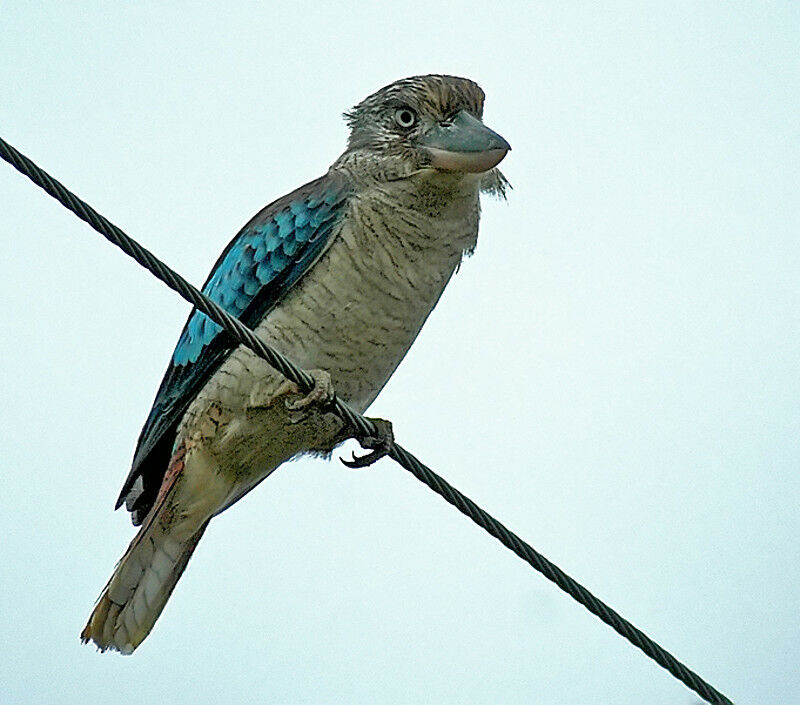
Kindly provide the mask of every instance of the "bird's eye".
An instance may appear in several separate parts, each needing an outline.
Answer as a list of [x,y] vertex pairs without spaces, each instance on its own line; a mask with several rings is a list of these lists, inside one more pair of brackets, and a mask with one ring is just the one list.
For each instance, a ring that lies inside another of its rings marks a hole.
[[397,125],[403,128],[411,128],[417,123],[417,115],[415,111],[408,107],[402,107],[395,110],[394,119]]

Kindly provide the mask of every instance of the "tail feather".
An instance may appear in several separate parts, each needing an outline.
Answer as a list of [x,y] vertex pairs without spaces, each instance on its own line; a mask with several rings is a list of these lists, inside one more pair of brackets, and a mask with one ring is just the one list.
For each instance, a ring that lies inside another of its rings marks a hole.
[[206,527],[207,522],[187,540],[180,541],[163,533],[156,524],[143,527],[121,560],[98,601],[81,636],[83,643],[93,641],[102,652],[108,649],[117,650],[124,654],[130,654],[149,634],[186,567],[190,558]]
[[184,466],[185,451],[182,445],[174,455],[165,476],[156,501],[114,572],[98,600],[81,637],[84,644],[92,640],[102,652],[110,648],[129,655],[149,634],[188,563],[209,521],[210,512],[197,514],[178,510],[173,495]]

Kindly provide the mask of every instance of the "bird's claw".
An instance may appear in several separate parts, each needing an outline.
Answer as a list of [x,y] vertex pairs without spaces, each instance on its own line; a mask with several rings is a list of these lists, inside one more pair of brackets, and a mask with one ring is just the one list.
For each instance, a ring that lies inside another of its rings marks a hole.
[[318,368],[307,371],[314,381],[314,387],[304,396],[298,399],[287,399],[283,402],[289,413],[289,419],[291,423],[298,423],[308,417],[310,407],[315,406],[323,411],[332,405],[335,398],[335,392],[330,375],[327,371]]
[[353,452],[351,461],[340,458],[341,462],[347,467],[353,469],[359,469],[364,468],[374,463],[388,454],[391,450],[394,444],[394,435],[391,422],[383,419],[375,418],[369,419],[377,428],[378,432],[378,436],[370,436],[357,439],[362,447],[371,451],[363,455],[358,456]]

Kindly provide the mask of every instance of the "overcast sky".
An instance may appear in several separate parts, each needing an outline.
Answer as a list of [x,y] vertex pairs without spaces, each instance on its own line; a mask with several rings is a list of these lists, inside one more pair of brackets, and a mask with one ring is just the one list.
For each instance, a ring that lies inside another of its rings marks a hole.
[[[400,442],[737,702],[782,705],[800,700],[800,474],[800,58],[800,11],[795,3],[419,3],[227,3],[224,10],[197,3],[0,2],[0,134],[193,281],[200,284],[227,240],[264,204],[323,173],[345,146],[342,112],[379,87],[408,74],[446,72],[474,78],[487,92],[485,121],[514,146],[502,167],[514,187],[507,204],[485,201],[477,253],[465,263],[371,413],[392,419]],[[132,657],[98,653],[77,640],[90,609],[133,533],[126,514],[112,510],[142,424],[187,313],[185,303],[4,163],[0,163],[0,316],[3,402],[0,406],[0,673],[3,703],[353,703],[691,705],[696,696],[390,460],[358,473],[325,461],[292,462],[213,523],[151,636]]]

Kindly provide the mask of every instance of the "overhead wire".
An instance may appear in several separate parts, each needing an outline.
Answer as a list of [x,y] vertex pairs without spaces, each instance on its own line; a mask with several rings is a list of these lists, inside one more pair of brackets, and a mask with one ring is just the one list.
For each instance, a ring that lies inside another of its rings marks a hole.
[[[706,701],[715,705],[733,705],[732,701],[562,570],[397,443],[393,441],[388,453],[390,457],[538,571]],[[25,176],[128,255],[196,308],[217,323],[239,343],[247,346],[305,392],[310,392],[315,385],[312,376],[267,344],[250,329],[222,308],[145,248],[0,137],[0,156]],[[363,439],[378,436],[381,430],[369,419],[358,413],[336,395],[330,409],[354,429],[354,438]]]

